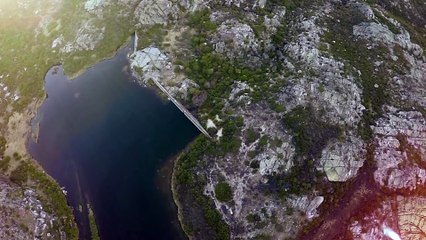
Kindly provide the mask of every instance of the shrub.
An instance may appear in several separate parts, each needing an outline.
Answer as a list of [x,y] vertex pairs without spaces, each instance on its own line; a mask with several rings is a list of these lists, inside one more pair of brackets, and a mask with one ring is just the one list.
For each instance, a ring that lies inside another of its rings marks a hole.
[[29,173],[28,164],[26,163],[22,163],[24,164],[20,164],[16,169],[12,171],[10,176],[10,180],[15,183],[21,185],[27,182]]
[[254,160],[250,162],[250,167],[254,169],[258,169],[260,166],[260,164],[258,160]]
[[6,143],[6,139],[4,137],[0,136],[0,156],[3,156],[4,154]]
[[4,160],[0,160],[0,170],[5,171],[7,171],[9,167],[10,160],[11,160],[10,156],[7,156],[2,159]]
[[260,216],[257,214],[250,213],[252,214],[248,214],[246,217],[246,219],[249,223],[253,223],[260,222],[261,220]]
[[231,187],[230,186],[227,182],[221,181],[215,186],[215,190],[214,190],[216,198],[220,201],[223,202],[227,202],[231,201],[233,196]]
[[284,117],[284,123],[286,127],[292,131],[293,138],[296,148],[296,152],[300,155],[306,155],[310,157],[316,158],[320,155],[322,150],[326,145],[328,141],[333,138],[337,138],[341,134],[341,129],[337,126],[332,125],[328,123],[320,121],[311,107],[298,107]]
[[247,128],[246,137],[246,143],[249,144],[253,143],[255,141],[259,138],[259,133],[258,133],[251,128],[249,128],[248,130]]

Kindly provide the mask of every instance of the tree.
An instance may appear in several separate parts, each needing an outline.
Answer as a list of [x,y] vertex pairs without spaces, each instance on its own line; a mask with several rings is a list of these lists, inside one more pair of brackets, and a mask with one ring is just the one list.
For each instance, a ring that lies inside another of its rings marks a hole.
[[233,195],[232,190],[230,186],[227,182],[223,181],[220,181],[215,187],[215,195],[218,200],[222,202],[228,202],[232,200]]

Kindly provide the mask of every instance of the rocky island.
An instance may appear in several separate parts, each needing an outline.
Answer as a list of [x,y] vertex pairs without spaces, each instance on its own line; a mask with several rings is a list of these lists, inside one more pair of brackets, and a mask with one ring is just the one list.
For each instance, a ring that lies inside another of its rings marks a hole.
[[44,98],[43,77],[50,66],[61,63],[67,76],[76,76],[86,68],[112,55],[136,32],[136,49],[129,57],[131,70],[141,86],[156,88],[158,83],[196,118],[212,138],[200,134],[176,159],[172,179],[172,188],[181,225],[189,239],[388,239],[391,231],[402,239],[422,239],[426,237],[426,187],[426,32],[426,2],[419,0],[281,0],[206,0],[188,1],[156,0],[18,1],[5,0],[0,3],[0,119],[0,199],[1,213],[0,236],[13,239],[76,239],[78,235],[71,210],[61,189],[37,164],[27,152],[25,142],[31,131],[31,120]]

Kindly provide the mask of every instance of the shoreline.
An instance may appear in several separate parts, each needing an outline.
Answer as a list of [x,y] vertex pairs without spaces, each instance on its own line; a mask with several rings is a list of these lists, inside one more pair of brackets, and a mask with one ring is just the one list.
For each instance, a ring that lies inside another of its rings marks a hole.
[[178,198],[179,193],[178,192],[175,173],[176,173],[177,164],[179,163],[181,156],[187,152],[193,146],[194,142],[198,139],[200,135],[198,135],[195,139],[188,144],[180,153],[176,155],[176,157],[173,161],[173,166],[171,174],[170,183],[170,188],[172,195],[173,201],[177,209],[177,216],[179,223],[179,225],[182,230],[188,239],[191,240],[193,239],[190,235],[185,229],[183,221],[182,205]]
[[[28,145],[34,133],[37,137],[37,139],[32,139],[36,142],[38,141],[39,133],[39,128],[37,128],[37,132],[33,132],[32,124],[37,115],[39,110],[48,97],[45,87],[46,80],[46,76],[53,67],[64,66],[63,63],[58,62],[50,66],[45,72],[43,80],[43,97],[35,99],[27,106],[35,105],[30,108],[25,109],[22,113],[26,119],[25,150],[25,154],[30,157],[31,161],[37,168],[60,188],[61,186],[52,176],[45,171],[36,158],[31,155],[28,149]],[[194,142],[199,137],[197,136],[193,141],[189,142],[186,147],[168,160],[166,161],[172,161],[171,170],[167,180],[169,185],[170,196],[176,209],[175,213],[177,218],[179,230],[184,234],[185,238],[190,240],[192,239],[184,227],[183,220],[182,205],[178,198],[179,195],[175,179],[176,168],[182,155],[192,147]],[[100,62],[109,60],[117,55],[119,51],[128,46],[132,48],[134,44],[132,40],[134,33],[132,34],[118,47],[109,55],[99,59],[97,59],[95,63],[85,66],[77,72],[68,76],[64,68],[64,75],[67,77],[68,81],[72,81],[80,76]],[[154,84],[149,86],[142,86],[152,89],[166,104],[168,101],[167,99],[162,92],[155,88]],[[65,194],[64,194],[68,207],[73,208],[69,203]],[[75,214],[72,214],[73,222],[76,223],[76,218]],[[79,232],[81,230],[77,228]]]
[[[104,57],[97,59],[95,63],[88,65],[90,66],[85,66],[80,70],[73,74],[69,75],[66,72],[65,67],[64,70],[64,74],[68,79],[70,81],[74,80],[88,70],[92,68],[98,63],[103,62],[101,61],[106,61],[113,58],[117,55],[120,50],[124,48],[131,43],[130,47],[131,46],[133,46],[133,43],[131,42],[132,36],[134,33],[128,37],[126,39],[122,44],[113,51],[113,53]],[[60,63],[52,66],[48,69],[45,75],[45,77],[47,73],[52,67],[60,65],[63,66],[63,65],[64,64]]]
[[[55,63],[46,70],[44,75],[43,82],[44,82],[43,86],[44,96],[41,98],[33,100],[22,113],[24,116],[29,118],[24,120],[26,122],[25,139],[24,146],[25,144],[25,153],[23,152],[21,153],[30,157],[33,163],[41,170],[52,179],[56,182],[53,177],[50,176],[39,163],[30,153],[28,150],[28,146],[29,142],[32,137],[32,134],[34,134],[38,137],[34,140],[37,144],[39,136],[39,125],[37,128],[37,132],[33,133],[32,129],[32,124],[33,120],[37,117],[37,114],[40,108],[44,103],[48,97],[48,95],[44,87],[46,82],[46,76],[51,68],[58,66],[63,66],[63,63]],[[86,66],[75,74],[68,76],[64,70],[64,75],[67,77],[68,81],[72,81],[89,69],[93,67],[96,63],[90,66]],[[117,55],[120,50],[128,44],[130,37],[126,39],[125,43],[121,45],[115,50],[113,54],[99,60],[98,63],[112,58]],[[33,103],[36,106],[30,107]],[[40,122],[36,124],[40,125]]]
[[183,238],[184,239],[189,239],[188,234],[185,232],[181,222],[179,211],[180,207],[180,204],[178,205],[174,195],[174,189],[173,185],[174,171],[176,162],[184,151],[186,151],[189,145],[192,144],[192,140],[183,150],[174,155],[170,157],[163,163],[158,171],[156,178],[160,188],[162,192],[165,196],[173,212],[173,225]]
[[[54,67],[59,66],[63,66],[63,63],[56,63],[52,65],[45,71],[43,79],[43,97],[38,98],[34,98],[21,113],[22,115],[22,120],[25,124],[25,133],[21,138],[25,138],[24,143],[24,149],[21,149],[21,155],[26,156],[30,159],[30,163],[35,166],[38,171],[39,171],[55,184],[58,188],[63,189],[63,187],[48,173],[45,170],[35,157],[31,155],[31,154],[28,148],[29,142],[34,135],[38,137],[32,140],[37,144],[39,137],[39,127],[37,127],[37,132],[33,132],[32,124],[34,120],[37,116],[39,110],[42,106],[48,97],[45,87],[46,81],[46,76],[50,70]],[[68,81],[72,81],[97,64],[97,63],[111,59],[117,55],[119,51],[129,45],[132,36],[129,36],[125,41],[110,54],[107,56],[99,59],[93,64],[89,66],[85,66],[80,70],[74,74],[68,76],[64,71],[64,75],[67,77]],[[71,210],[75,210],[69,203],[66,194],[62,192],[62,194],[66,200],[66,204]],[[72,213],[72,218],[76,228],[79,233],[80,230],[77,226],[77,221],[76,217],[74,213]],[[36,124],[40,125],[40,121]]]
[[[28,150],[28,146],[29,142],[32,137],[32,134],[34,134],[38,137],[34,140],[37,144],[39,136],[39,125],[37,128],[37,133],[33,133],[32,126],[32,122],[37,116],[37,114],[40,108],[44,103],[48,97],[45,87],[46,80],[46,76],[50,70],[54,67],[59,66],[63,67],[63,63],[55,63],[46,70],[44,75],[43,82],[44,82],[43,86],[44,96],[41,98],[33,100],[22,113],[25,116],[30,117],[27,119],[25,119],[26,124],[25,137],[25,155],[29,156],[38,167],[47,175],[53,179],[43,168],[34,157],[30,154]],[[81,75],[89,69],[95,66],[97,63],[108,60],[116,56],[121,49],[127,46],[132,37],[131,36],[126,39],[126,41],[117,48],[112,54],[107,57],[99,59],[96,63],[89,66],[84,67],[76,73],[69,76],[65,73],[65,68],[64,71],[64,75],[67,77],[68,81],[72,81]],[[35,106],[29,109],[27,108],[33,104],[35,104]],[[40,121],[36,124],[40,125]]]

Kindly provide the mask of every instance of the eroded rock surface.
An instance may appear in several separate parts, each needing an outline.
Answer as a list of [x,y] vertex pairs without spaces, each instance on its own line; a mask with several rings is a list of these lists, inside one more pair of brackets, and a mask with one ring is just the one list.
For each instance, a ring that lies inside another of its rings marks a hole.
[[259,43],[252,28],[247,24],[241,23],[235,20],[226,20],[218,27],[217,33],[212,40],[215,47],[216,52],[223,54],[229,58],[234,60],[244,58],[250,61],[251,65],[258,65],[260,60],[258,56],[260,49]]
[[387,107],[389,113],[384,118],[379,120],[374,128],[377,144],[374,155],[377,162],[377,169],[374,174],[375,180],[383,186],[393,189],[398,189],[415,190],[417,185],[423,185],[426,180],[426,172],[425,168],[426,164],[426,121],[424,117],[420,112],[414,111],[400,111],[391,107]]
[[54,224],[57,224],[58,220],[43,210],[43,206],[34,190],[30,189],[24,190],[10,182],[2,178],[0,180],[0,208],[2,217],[0,219],[0,239],[49,239],[58,234],[53,235],[54,231]]
[[355,177],[357,173],[359,168],[362,167],[365,157],[366,152],[364,144],[362,140],[355,137],[351,137],[344,142],[336,141],[330,144],[323,150],[320,162],[322,163],[322,168],[326,174],[329,181],[337,181],[342,182],[346,181],[351,178]]
[[174,1],[166,0],[142,0],[138,5],[135,11],[135,17],[140,25],[151,25],[158,24],[167,25],[170,21],[177,20],[180,16],[180,10],[178,6]]
[[426,198],[422,197],[408,197],[398,196],[396,197],[389,198],[381,203],[379,207],[368,213],[362,219],[354,221],[350,227],[350,230],[354,239],[360,239],[364,240],[371,239],[376,239],[381,240],[390,239],[391,235],[396,235],[403,239],[418,240],[426,238],[426,225],[424,220],[426,216]]

